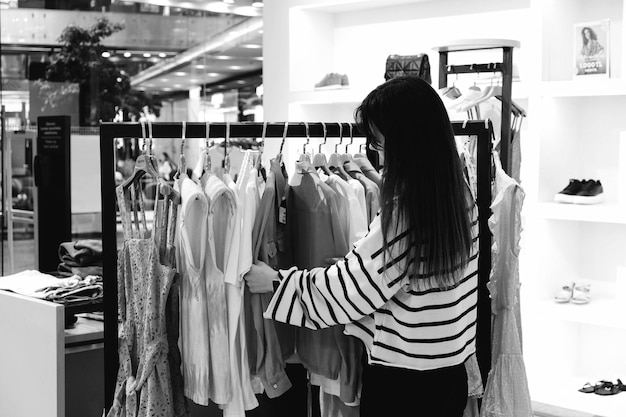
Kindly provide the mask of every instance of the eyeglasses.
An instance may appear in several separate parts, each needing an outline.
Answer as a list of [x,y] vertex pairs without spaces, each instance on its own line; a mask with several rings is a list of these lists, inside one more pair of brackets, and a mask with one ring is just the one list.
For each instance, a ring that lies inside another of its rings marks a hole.
[[376,141],[368,141],[367,143],[367,147],[369,150],[376,151],[381,151],[384,149],[383,145]]

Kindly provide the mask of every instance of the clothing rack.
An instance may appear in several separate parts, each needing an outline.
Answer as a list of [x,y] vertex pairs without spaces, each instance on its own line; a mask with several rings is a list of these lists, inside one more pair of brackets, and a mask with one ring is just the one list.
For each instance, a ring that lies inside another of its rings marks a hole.
[[[118,368],[118,345],[117,264],[117,233],[115,181],[115,138],[143,138],[141,123],[102,123],[100,127],[102,226],[104,305],[104,338],[105,406],[108,411],[112,404],[115,391]],[[492,126],[490,121],[452,122],[454,133],[459,136],[478,136],[477,161],[478,197],[480,241],[478,305],[477,352],[482,375],[485,382],[491,360],[491,321],[491,309],[487,285],[491,264],[491,237],[488,225],[491,200],[491,148]],[[325,128],[327,137],[338,138],[343,132],[343,137],[363,137],[358,125],[353,123],[337,123],[272,123],[267,123],[265,135],[261,135],[265,123],[254,122],[228,123],[210,123],[209,138],[224,138],[229,128],[229,138],[307,138],[324,138]],[[182,138],[183,123],[152,123],[148,128],[152,138]],[[207,123],[190,122],[185,124],[185,138],[206,138]]]
[[[476,39],[472,40],[461,40],[449,42],[447,45],[434,48],[439,51],[439,89],[447,87],[449,74],[492,73],[498,72],[502,74],[502,94],[501,98],[502,104],[500,147],[500,156],[502,167],[506,173],[510,173],[511,159],[510,143],[512,139],[511,132],[512,90],[513,68],[513,49],[520,46],[519,41],[498,39]],[[448,65],[448,56],[450,52],[463,52],[475,50],[485,50],[488,49],[502,49],[502,62],[465,64],[461,65]]]

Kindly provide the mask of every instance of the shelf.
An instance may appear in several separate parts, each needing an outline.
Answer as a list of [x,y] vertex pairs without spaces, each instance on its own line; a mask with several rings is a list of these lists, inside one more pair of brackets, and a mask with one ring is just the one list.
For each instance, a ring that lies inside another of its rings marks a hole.
[[626,81],[621,79],[610,79],[595,78],[587,80],[548,81],[542,83],[540,93],[544,97],[579,97],[602,96],[615,96],[626,95]]
[[528,210],[523,214],[546,219],[577,221],[603,223],[622,224],[626,224],[626,207],[616,204],[579,205],[571,204],[549,203],[539,203],[533,206],[528,206]]
[[348,104],[354,104],[358,106],[371,90],[355,89],[350,87],[348,88],[326,89],[315,90],[297,91],[290,92],[290,104],[335,104],[339,103]]
[[543,299],[533,303],[533,312],[526,311],[525,314],[535,314],[539,316],[544,320],[548,319],[552,320],[565,321],[590,325],[614,328],[622,330],[626,330],[626,322],[623,318],[623,302],[618,302],[615,298],[599,295],[594,296],[594,284],[591,285],[591,301],[587,304],[579,305],[571,303],[558,303],[551,299]]
[[504,39],[458,39],[456,40],[451,40],[444,43],[444,45],[432,47],[433,50],[441,52],[453,52],[484,49],[492,49],[509,47],[514,48],[520,48],[520,42],[516,40]]
[[614,377],[611,375],[577,375],[560,377],[556,380],[549,378],[542,378],[529,384],[531,399],[536,402],[564,408],[568,410],[575,410],[580,413],[555,414],[553,415],[584,416],[579,412],[589,413],[589,416],[616,417],[623,417],[626,409],[626,395],[623,393],[611,396],[603,396],[590,393],[582,393],[577,390],[587,382],[594,383],[599,380],[606,379],[616,382],[616,378],[621,376]]

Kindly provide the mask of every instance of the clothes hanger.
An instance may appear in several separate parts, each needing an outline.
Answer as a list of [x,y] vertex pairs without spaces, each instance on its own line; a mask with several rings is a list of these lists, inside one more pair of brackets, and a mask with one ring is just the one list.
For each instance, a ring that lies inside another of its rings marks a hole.
[[180,148],[179,164],[177,174],[176,172],[175,178],[179,178],[182,173],[186,174],[186,161],[184,153],[186,136],[186,121],[182,121],[181,143]]
[[255,167],[257,168],[258,172],[261,172],[262,164],[263,149],[265,141],[267,129],[268,122],[266,120],[263,124],[261,136],[261,146],[257,147],[259,148],[259,152]]
[[348,153],[348,147],[352,145],[354,141],[353,130],[353,125],[349,123],[350,131],[350,143],[346,144],[345,151],[345,153],[340,156],[340,160],[342,163],[351,162],[352,160],[352,155]]
[[341,177],[346,180],[353,178],[346,172],[340,159],[340,156],[337,149],[339,145],[343,143],[343,124],[339,122],[339,128],[340,142],[337,144],[335,144],[335,152],[330,155],[328,162],[328,166]]
[[[144,175],[148,175],[156,179],[160,178],[158,171],[158,164],[156,158],[150,152],[152,145],[151,141],[147,146],[148,141],[146,138],[145,122],[141,121],[141,125],[143,138],[143,148],[142,153],[136,158],[134,170],[130,177],[125,180],[121,185],[122,188],[125,192],[131,185],[138,183]],[[151,125],[149,125],[150,135],[151,133]]]
[[[456,87],[455,82],[454,80],[453,83],[451,87],[446,87],[440,90],[439,89],[440,96],[448,98],[454,100],[462,95],[461,91]],[[452,67],[451,65],[447,65],[448,73],[449,73]],[[455,73],[456,76],[456,80],[458,80],[458,73]]]
[[226,122],[226,128],[224,146],[224,158],[223,163],[224,173],[229,175],[231,166],[230,163],[230,158],[228,150],[229,141],[230,137],[230,122]]
[[323,129],[323,142],[319,146],[319,152],[314,156],[313,161],[313,165],[316,169],[320,169],[327,175],[333,175],[329,168],[326,156],[322,151],[322,146],[327,144],[327,128],[325,122],[321,122]]
[[282,152],[283,154],[283,149],[286,139],[288,131],[288,122],[286,121],[284,125],[283,133],[282,138],[281,144],[279,150],[279,152],[276,158],[280,166],[283,164],[283,157]]
[[299,157],[298,162],[311,162],[310,156],[306,153],[306,146],[310,144],[309,126],[307,122],[303,122],[305,127],[306,137],[306,141],[303,145],[302,150],[302,152]]

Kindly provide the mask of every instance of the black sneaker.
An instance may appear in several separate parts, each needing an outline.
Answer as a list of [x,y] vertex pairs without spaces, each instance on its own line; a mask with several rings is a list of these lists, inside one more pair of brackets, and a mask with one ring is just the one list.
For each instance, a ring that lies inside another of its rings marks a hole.
[[598,204],[604,200],[603,188],[601,182],[593,180],[589,180],[587,181],[583,181],[582,186],[578,192],[572,198],[572,202],[575,204]]
[[581,189],[586,182],[585,180],[581,181],[574,179],[570,179],[568,184],[565,188],[555,195],[554,201],[560,203],[574,203],[574,198]]

